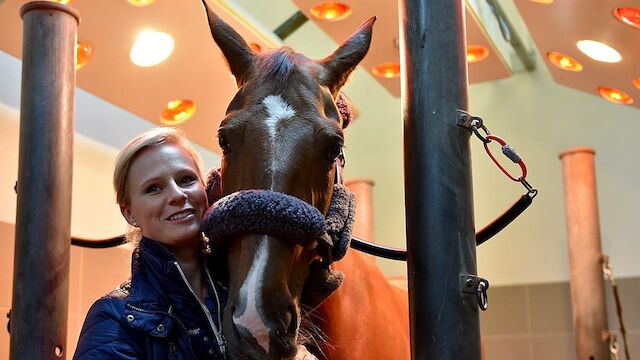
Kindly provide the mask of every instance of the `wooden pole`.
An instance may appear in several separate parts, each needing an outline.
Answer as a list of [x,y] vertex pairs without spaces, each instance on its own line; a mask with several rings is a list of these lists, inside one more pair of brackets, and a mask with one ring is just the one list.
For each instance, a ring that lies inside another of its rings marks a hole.
[[45,1],[35,1],[23,5],[20,12],[24,20],[20,125],[19,166],[18,172],[16,234],[11,323],[10,358],[15,360],[30,359],[55,359],[66,358],[70,239],[73,137],[74,131],[75,50],[79,16],[71,7],[57,3]]
[[587,147],[577,147],[563,151],[559,156],[562,162],[565,206],[570,265],[573,322],[576,344],[577,360],[609,360],[607,320],[602,269],[602,259],[594,161],[595,151]]

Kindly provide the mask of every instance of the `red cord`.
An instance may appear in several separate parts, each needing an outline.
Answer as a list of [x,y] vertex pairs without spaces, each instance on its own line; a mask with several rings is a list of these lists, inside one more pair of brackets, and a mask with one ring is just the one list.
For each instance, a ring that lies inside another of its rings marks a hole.
[[[500,170],[513,181],[520,182],[526,179],[527,171],[526,165],[522,159],[516,162],[521,168],[522,174],[519,178],[517,178],[509,173],[500,163],[495,157],[492,152],[488,145],[490,142],[484,142],[484,146],[486,151],[490,157]],[[493,135],[487,135],[486,139],[490,140],[494,140],[499,143],[503,147],[508,146],[507,142],[503,139],[497,136]]]

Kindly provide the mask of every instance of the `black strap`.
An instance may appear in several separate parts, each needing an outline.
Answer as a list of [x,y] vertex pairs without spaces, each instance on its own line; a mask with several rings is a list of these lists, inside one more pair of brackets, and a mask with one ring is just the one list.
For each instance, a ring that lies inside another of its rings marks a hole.
[[[476,245],[481,245],[502,230],[526,210],[532,204],[533,196],[529,193],[521,196],[519,200],[514,203],[511,207],[500,216],[476,233]],[[355,237],[353,237],[351,243],[351,247],[355,249],[375,256],[393,260],[407,261],[407,250],[378,245]]]
[[[526,210],[532,203],[533,197],[529,193],[521,196],[507,211],[476,233],[476,245],[481,245],[501,231]],[[395,260],[406,261],[407,257],[406,250],[375,244],[353,236],[350,245],[351,248],[376,256],[388,259]],[[72,237],[71,244],[77,246],[89,248],[108,248],[126,244],[126,237],[122,235],[106,239],[93,240]]]
[[82,247],[99,249],[102,248],[107,248],[119,246],[125,244],[127,241],[124,235],[114,237],[105,239],[96,240],[92,240],[73,237],[71,239],[71,244],[77,246]]
[[533,197],[528,194],[524,194],[505,212],[493,221],[476,233],[476,245],[480,245],[488,240],[501,231],[526,210],[532,203]]

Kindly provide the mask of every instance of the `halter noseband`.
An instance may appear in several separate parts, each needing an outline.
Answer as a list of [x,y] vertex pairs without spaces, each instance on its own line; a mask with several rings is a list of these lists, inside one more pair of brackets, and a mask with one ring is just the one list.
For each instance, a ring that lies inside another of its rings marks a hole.
[[344,275],[331,269],[330,264],[344,257],[351,241],[351,232],[355,214],[355,197],[341,182],[341,168],[345,161],[342,152],[336,161],[336,181],[327,214],[323,215],[318,209],[298,198],[282,193],[266,190],[242,190],[223,197],[221,191],[222,187],[220,172],[214,169],[209,174],[207,182],[207,196],[212,204],[204,215],[202,230],[209,239],[214,248],[223,246],[225,242],[242,235],[257,234],[270,235],[286,241],[290,241],[304,246],[314,240],[318,240],[318,252],[322,259],[313,262],[302,295],[302,302],[312,308],[317,306],[341,285]]

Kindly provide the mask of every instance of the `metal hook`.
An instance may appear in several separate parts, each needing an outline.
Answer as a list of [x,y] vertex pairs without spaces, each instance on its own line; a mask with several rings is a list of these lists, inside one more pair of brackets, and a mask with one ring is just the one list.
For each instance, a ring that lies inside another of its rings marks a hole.
[[482,311],[486,311],[488,307],[488,297],[487,293],[488,283],[486,280],[483,279],[479,281],[478,286],[476,293],[477,293],[477,298],[479,306]]

